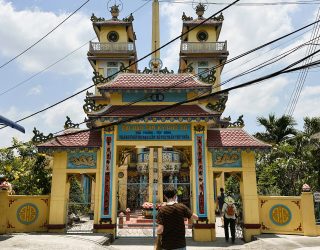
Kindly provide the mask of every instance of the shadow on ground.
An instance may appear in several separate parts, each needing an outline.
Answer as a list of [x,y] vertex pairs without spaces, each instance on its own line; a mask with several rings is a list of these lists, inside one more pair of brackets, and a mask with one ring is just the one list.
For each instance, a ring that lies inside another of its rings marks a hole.
[[[246,244],[240,239],[236,239],[235,243],[233,244],[230,242],[226,242],[224,238],[222,237],[217,237],[215,242],[196,242],[190,238],[187,238],[187,246],[194,247],[192,246],[213,247],[223,247],[236,246],[240,246]],[[136,237],[121,237],[121,238],[114,239],[116,240],[110,245],[113,246],[121,246],[126,245],[135,246],[133,245],[140,246],[153,246],[154,244],[154,240],[152,237],[148,238]]]

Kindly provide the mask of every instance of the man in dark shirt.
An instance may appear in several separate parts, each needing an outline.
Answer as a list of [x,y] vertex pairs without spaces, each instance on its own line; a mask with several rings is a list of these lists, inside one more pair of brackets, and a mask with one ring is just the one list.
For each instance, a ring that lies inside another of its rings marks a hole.
[[220,188],[220,194],[217,198],[218,207],[219,209],[219,214],[221,217],[221,222],[223,228],[224,224],[222,213],[222,208],[224,204],[225,197],[224,190],[223,188]]
[[184,218],[192,219],[197,220],[198,218],[197,214],[192,214],[191,210],[183,204],[176,202],[176,190],[173,188],[169,188],[164,191],[164,195],[167,201],[166,205],[162,206],[159,210],[157,216],[157,224],[158,222],[157,233],[162,235],[162,248],[166,250],[182,250],[186,249],[185,229]]

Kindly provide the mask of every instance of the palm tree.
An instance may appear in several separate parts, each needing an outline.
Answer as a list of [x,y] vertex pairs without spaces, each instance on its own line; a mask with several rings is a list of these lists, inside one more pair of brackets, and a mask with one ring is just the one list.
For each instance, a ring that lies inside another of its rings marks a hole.
[[266,142],[277,144],[284,140],[289,138],[291,134],[292,135],[296,135],[297,131],[294,127],[296,124],[295,120],[290,116],[284,115],[278,118],[273,114],[269,114],[268,118],[263,117],[259,117],[257,118],[258,124],[264,126],[266,130],[266,132],[262,132],[262,133],[259,132],[255,134],[255,137]]

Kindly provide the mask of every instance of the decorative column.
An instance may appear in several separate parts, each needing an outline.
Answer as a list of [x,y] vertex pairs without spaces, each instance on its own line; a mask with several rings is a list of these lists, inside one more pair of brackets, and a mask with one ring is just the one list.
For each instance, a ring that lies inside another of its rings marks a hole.
[[154,172],[154,148],[150,148],[149,151],[149,185],[148,187],[149,193],[148,197],[149,196],[148,202],[152,202],[153,200],[153,188]]
[[199,217],[199,219],[196,224],[193,225],[193,239],[196,241],[211,241],[215,239],[215,223],[209,223],[207,209],[208,204],[207,187],[206,183],[207,179],[206,158],[206,152],[205,141],[206,133],[205,126],[199,125],[194,126],[194,169],[195,175],[193,179],[195,182],[195,192],[193,189],[193,194],[195,194],[195,200],[196,208],[196,212]]
[[0,190],[0,215],[1,213],[0,220],[0,234],[5,234],[7,229],[7,216],[8,202],[8,198],[9,192],[6,190]]
[[162,155],[163,150],[162,147],[159,147],[158,150],[158,193],[157,198],[159,202],[163,202],[163,176],[162,172],[163,162],[163,153]]
[[109,128],[109,130],[104,133],[103,140],[103,158],[102,167],[101,204],[100,217],[99,224],[94,224],[94,229],[98,230],[98,232],[103,232],[110,233],[115,235],[116,221],[116,205],[117,199],[114,188],[116,187],[114,182],[116,178],[115,179],[116,168],[115,170],[116,163],[114,155],[115,155],[114,139],[113,128]]
[[258,199],[256,178],[255,161],[255,155],[254,151],[242,151],[242,168],[243,170],[242,175],[242,179],[240,183],[240,190],[242,199],[243,207],[243,217],[244,227],[243,232],[244,240],[247,242],[251,241],[252,236],[261,234],[260,227],[261,227],[259,217],[259,208]]
[[301,195],[301,207],[302,213],[301,211],[303,225],[304,231],[304,235],[307,236],[317,236],[317,229],[315,216],[314,205],[314,200],[313,193],[309,191],[304,191],[304,189]]
[[49,232],[64,232],[66,223],[67,203],[69,192],[69,186],[67,183],[67,175],[66,171],[67,165],[67,152],[62,152],[58,153],[54,153],[54,159],[52,171],[52,182],[50,200],[50,206],[49,221],[48,228]]

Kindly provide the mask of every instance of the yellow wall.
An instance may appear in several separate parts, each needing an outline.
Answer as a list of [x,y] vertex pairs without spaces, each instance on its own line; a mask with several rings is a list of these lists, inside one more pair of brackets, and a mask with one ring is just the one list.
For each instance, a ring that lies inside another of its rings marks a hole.
[[[293,234],[303,234],[303,226],[301,214],[302,213],[301,206],[301,199],[299,196],[277,197],[279,196],[259,196],[259,211],[261,227],[261,231],[264,233],[270,233]],[[282,209],[277,210],[273,210],[275,215],[270,214],[273,207],[278,205],[282,205],[286,207],[290,210],[291,214],[291,219],[289,223],[285,225],[278,225],[271,220],[272,216],[276,222],[278,221],[282,222],[279,224],[284,224],[284,222],[288,220],[286,216],[286,211],[283,212]]]
[[116,42],[128,42],[128,36],[126,31],[126,27],[124,26],[103,26],[100,33],[100,39],[99,39],[101,43],[108,42],[107,35],[110,31],[114,31],[118,32],[119,36],[119,40]]
[[0,204],[4,207],[0,207],[1,220],[0,221],[0,233],[29,232],[40,232],[47,231],[47,227],[49,214],[50,199],[49,195],[34,196],[12,195],[8,195],[8,192],[4,191],[0,191]]
[[[319,228],[316,224],[314,209],[313,193],[309,192],[302,192],[301,196],[259,196],[259,211],[262,228],[262,232],[267,233],[294,234],[299,234],[307,236],[313,236],[320,235]],[[288,212],[289,210],[291,214],[291,220],[289,219]],[[278,210],[273,208],[281,206]],[[277,224],[278,221],[282,222]]]
[[215,42],[217,41],[216,34],[216,30],[212,27],[209,28],[209,26],[205,26],[201,27],[198,27],[191,31],[190,32],[188,35],[188,42],[199,42],[196,36],[199,31],[206,31],[208,34],[208,40],[205,42]]

